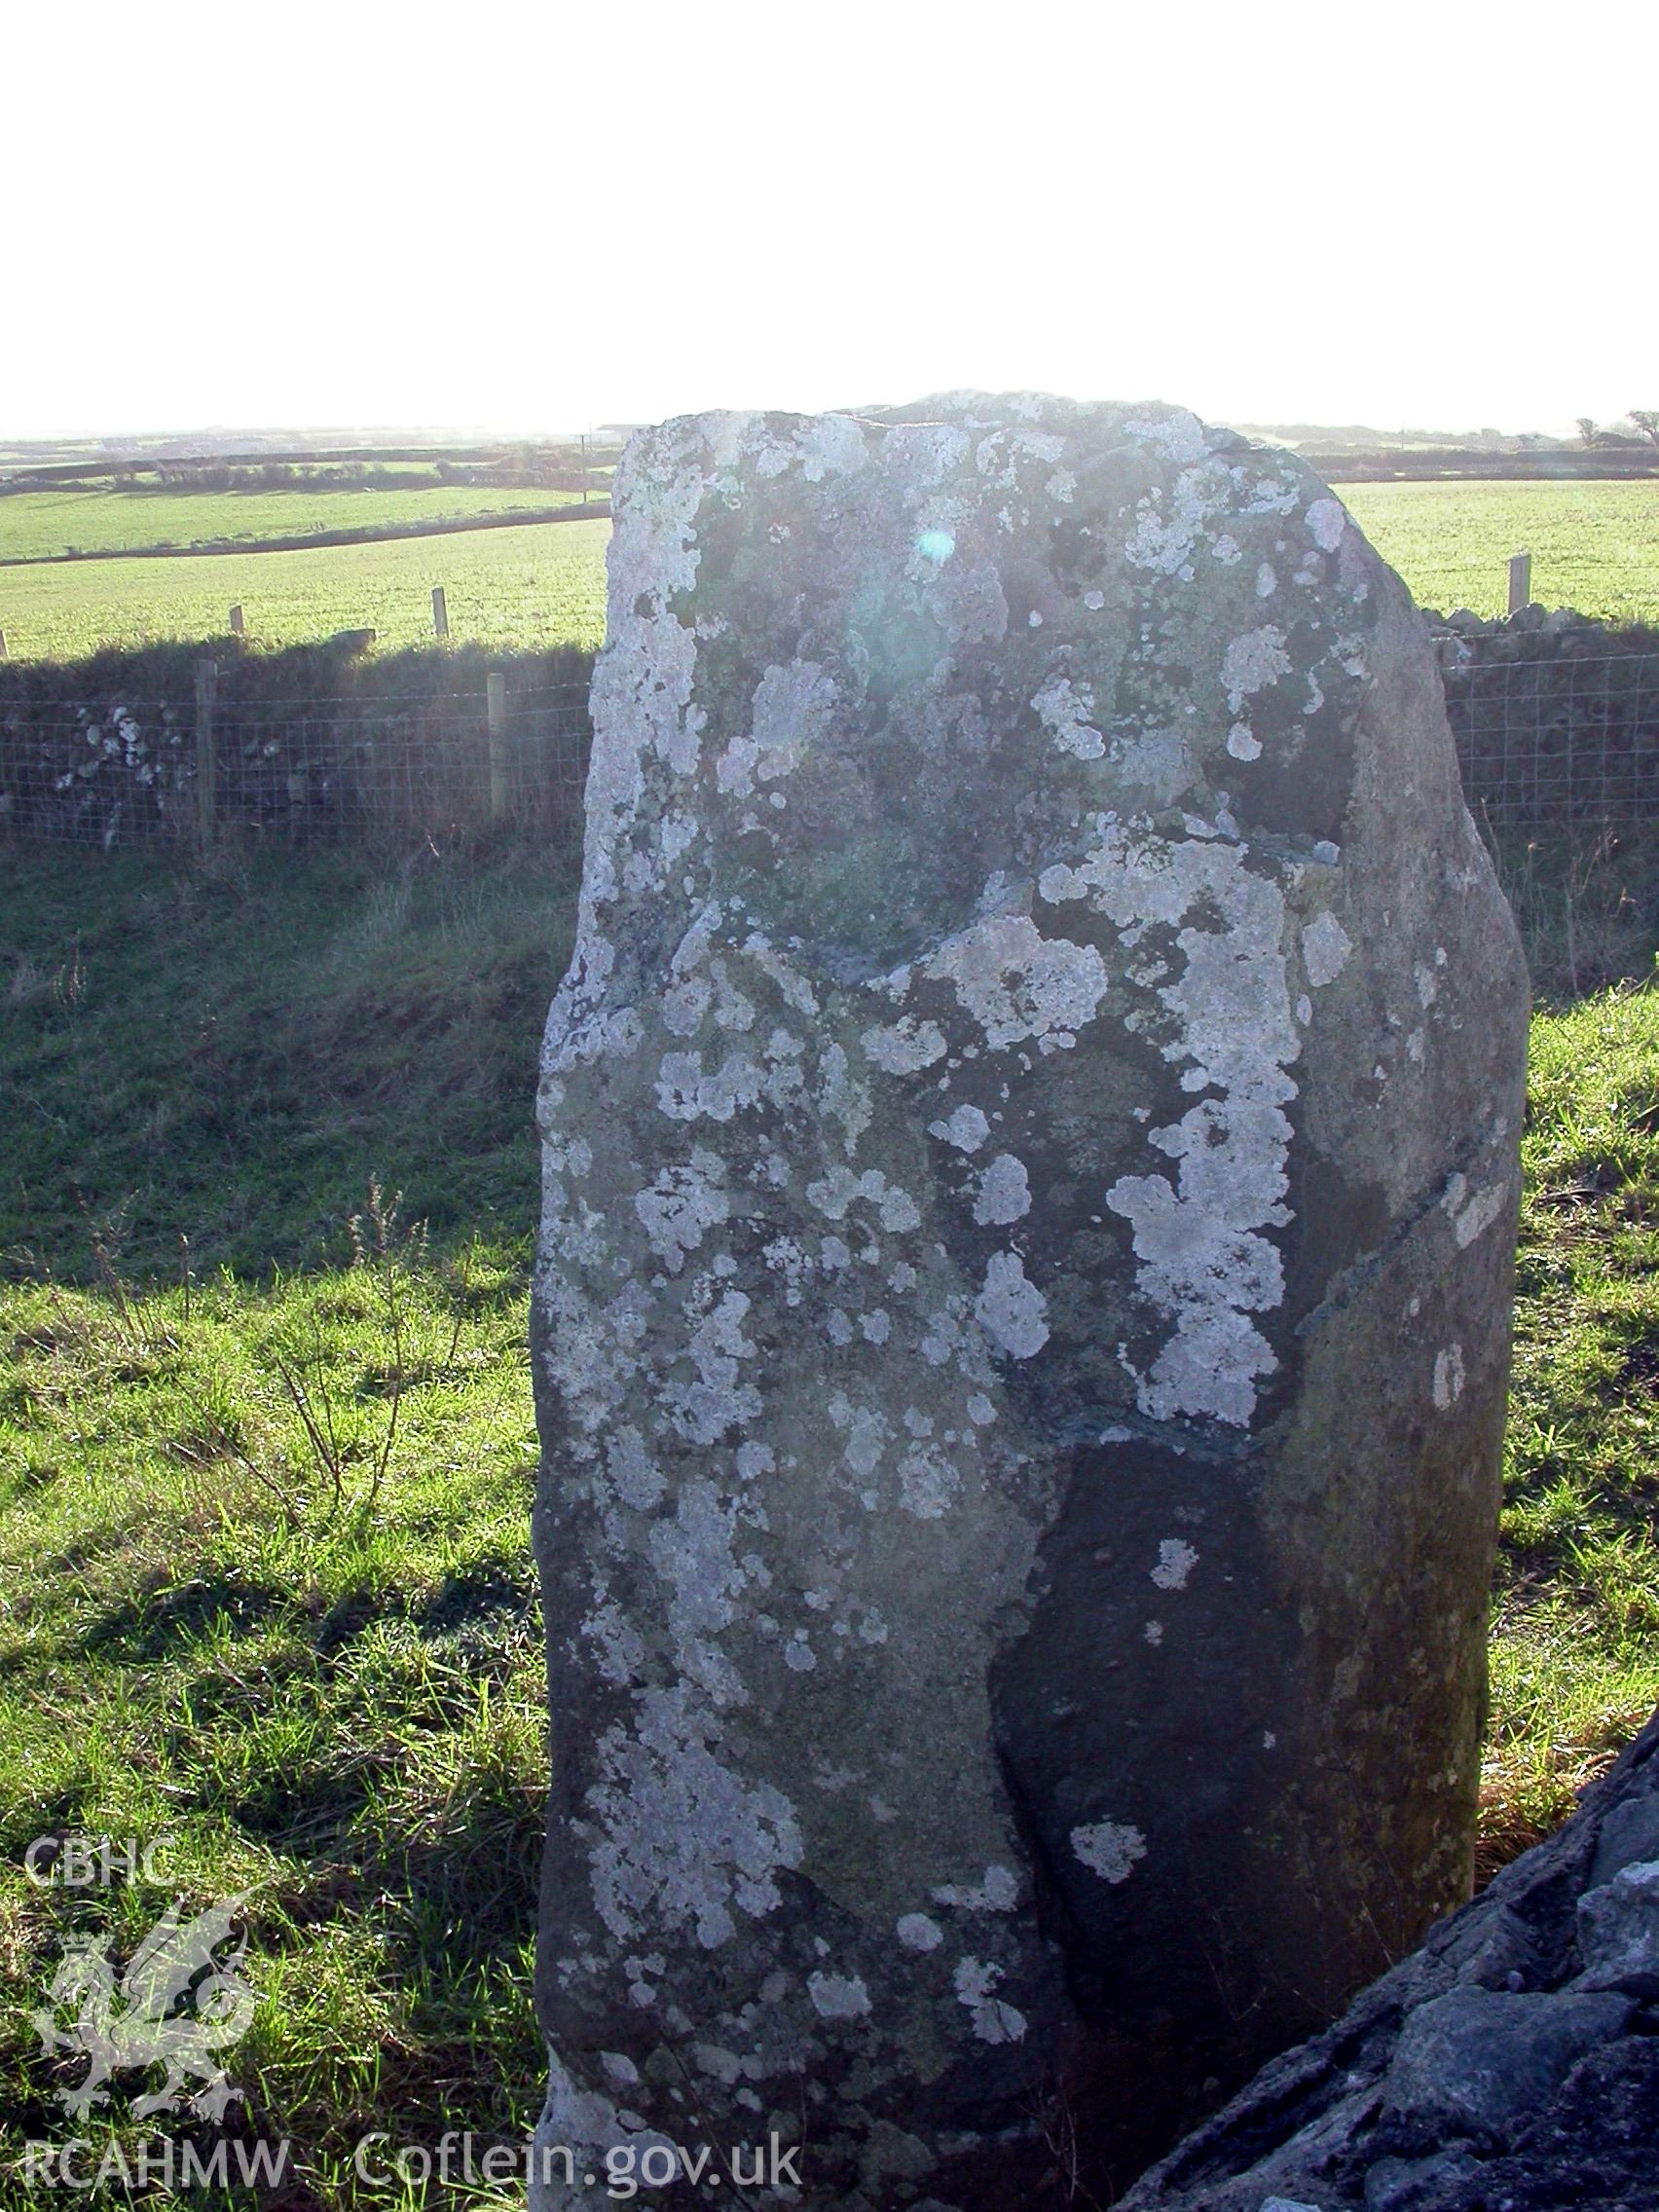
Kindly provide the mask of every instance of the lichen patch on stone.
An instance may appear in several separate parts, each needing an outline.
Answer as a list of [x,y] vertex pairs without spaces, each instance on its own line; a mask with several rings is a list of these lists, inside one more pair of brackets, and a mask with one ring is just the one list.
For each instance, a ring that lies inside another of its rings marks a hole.
[[1147,1843],[1140,1829],[1132,1825],[1105,1820],[1074,1826],[1069,1836],[1074,1856],[1090,1871],[1112,1886],[1127,1881],[1135,1866],[1147,1857]]
[[1152,1580],[1157,1587],[1168,1591],[1184,1590],[1192,1570],[1198,1562],[1198,1551],[1190,1544],[1181,1538],[1160,1540],[1158,1564],[1150,1571]]
[[1351,940],[1336,916],[1328,911],[1322,911],[1304,928],[1302,935],[1302,956],[1309,981],[1317,989],[1333,982],[1346,965],[1352,950]]
[[1001,1967],[967,1955],[959,1962],[953,1976],[958,2002],[969,2010],[976,2036],[984,2043],[995,2045],[1019,2042],[1025,2037],[1027,2022],[1020,2011],[993,1994],[1004,1976]]
[[639,1702],[636,1729],[609,1729],[600,1745],[605,1778],[589,1795],[600,1832],[593,1854],[593,1895],[600,1917],[614,1937],[632,1937],[651,1924],[673,1929],[689,1926],[704,1948],[715,1948],[734,1936],[736,1911],[755,1918],[774,1910],[780,1900],[776,1873],[800,1863],[803,1843],[793,1804],[772,1786],[748,1784],[717,1758],[719,1728],[684,1688],[645,1692]]
[[821,2017],[830,2020],[852,2019],[866,2015],[871,2009],[868,1992],[863,1979],[856,1975],[845,1975],[817,1971],[808,1976],[807,1985],[813,2008]]
[[1022,1258],[1018,1253],[998,1253],[988,1260],[983,1286],[975,1302],[974,1314],[997,1347],[1018,1361],[1034,1357],[1049,1340],[1046,1300],[1025,1275]]
[[997,914],[977,923],[942,945],[923,970],[929,981],[950,982],[962,1011],[978,1024],[990,1049],[999,1050],[1058,1031],[1076,1032],[1090,1022],[1110,983],[1098,949],[1064,938],[1045,939],[1026,915]]

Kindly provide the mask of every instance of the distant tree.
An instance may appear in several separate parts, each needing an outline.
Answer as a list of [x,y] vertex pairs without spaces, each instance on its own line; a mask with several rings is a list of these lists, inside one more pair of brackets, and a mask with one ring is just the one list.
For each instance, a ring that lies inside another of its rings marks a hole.
[[1633,409],[1629,411],[1630,421],[1642,437],[1659,447],[1659,409]]
[[1586,447],[1595,447],[1600,441],[1601,433],[1595,421],[1590,418],[1579,418],[1576,422],[1577,430]]

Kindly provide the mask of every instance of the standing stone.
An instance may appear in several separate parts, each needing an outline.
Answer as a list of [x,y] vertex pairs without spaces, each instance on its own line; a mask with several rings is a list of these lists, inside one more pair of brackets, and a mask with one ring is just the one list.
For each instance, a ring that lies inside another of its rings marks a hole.
[[585,2202],[581,2172],[708,2143],[753,2177],[751,2146],[793,2143],[806,2205],[995,2207],[1074,2168],[1100,2194],[1266,2054],[1316,2024],[1467,1890],[1507,1354],[1527,990],[1513,925],[1463,805],[1430,645],[1405,591],[1305,465],[1179,412],[967,395],[874,419],[706,415],[636,437],[618,470],[576,954],[551,1011],[543,1065],[545,1200],[535,1306],[553,1769],[537,1983],[551,2064],[538,2205]]

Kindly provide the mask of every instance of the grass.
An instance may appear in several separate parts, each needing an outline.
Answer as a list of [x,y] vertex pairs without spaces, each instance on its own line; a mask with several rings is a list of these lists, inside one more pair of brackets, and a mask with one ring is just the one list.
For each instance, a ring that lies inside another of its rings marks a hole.
[[102,648],[224,637],[233,604],[244,606],[248,636],[261,645],[306,645],[344,629],[374,628],[387,649],[416,645],[432,637],[431,588],[444,585],[452,637],[505,651],[601,643],[604,625],[604,551],[609,524],[599,520],[462,533],[447,536],[291,551],[212,555],[185,560],[125,560],[0,570],[0,625],[14,658],[71,662]]
[[139,1275],[174,1273],[184,1234],[201,1267],[255,1275],[311,1263],[340,1240],[371,1168],[396,1186],[441,1240],[481,1226],[514,1235],[535,1216],[529,1101],[541,1020],[569,954],[576,860],[573,849],[479,861],[422,850],[393,870],[343,855],[263,854],[197,872],[139,854],[103,856],[99,866],[61,848],[9,854],[12,888],[0,940],[0,1111],[8,1129],[0,1251],[29,1244],[80,1278],[91,1274],[94,1234]]
[[[241,1897],[256,2009],[232,2069],[246,2097],[232,2131],[295,2144],[311,2185],[288,2205],[364,2202],[348,2163],[356,2141],[376,2127],[420,2142],[469,2127],[485,2142],[519,2142],[534,2120],[543,2057],[529,2008],[535,1893],[545,1787],[544,1669],[525,1531],[535,1447],[524,1375],[524,1248],[482,1243],[438,1266],[393,1224],[386,1255],[252,1288],[229,1273],[143,1297],[36,1286],[0,1292],[0,1324],[11,1351],[0,1441],[6,1601],[0,1611],[0,1731],[9,1784],[0,1822],[0,2102],[13,2143],[75,2132],[129,2144],[177,2123],[134,2120],[121,2101],[71,2129],[55,2097],[85,2075],[84,2058],[45,2060],[30,2023],[71,1928],[130,1950],[176,1894],[190,1916],[221,1898]],[[78,1831],[166,1839],[164,1884],[89,1894],[34,1886],[19,1863],[33,1838]],[[291,1376],[327,1430],[338,1481],[296,1407]],[[30,2201],[15,2171],[0,2175],[0,2203]]]
[[[388,873],[294,856],[197,872],[25,853],[6,910],[0,1054],[12,1146],[0,1213],[0,2103],[10,2144],[63,2128],[55,2097],[85,2062],[43,2059],[30,2020],[70,1929],[95,1930],[130,1949],[177,1889],[191,1910],[244,1892],[259,2008],[236,2057],[251,2134],[297,2144],[311,2178],[288,2207],[375,2202],[345,2171],[353,2143],[373,2127],[433,2141],[452,2123],[489,2141],[519,2142],[533,2118],[543,2060],[527,1999],[544,1773],[544,1678],[526,1533],[535,1449],[524,1310],[536,1165],[528,1111],[540,1015],[570,950],[575,854],[423,860]],[[19,1862],[33,1837],[66,1831],[169,1837],[166,1889],[77,1895],[32,1885]],[[368,1201],[365,1161],[407,1183],[402,1208]],[[21,2207],[30,2191],[0,2158],[0,2205]],[[95,2116],[92,2134],[131,2142],[143,2129]]]
[[[449,855],[387,872],[333,856],[228,861],[208,874],[147,857],[20,853],[0,942],[0,1068],[10,1143],[0,1231],[0,2103],[15,2141],[65,2132],[55,2098],[85,2063],[44,2056],[29,2023],[70,1931],[94,1932],[125,1959],[175,1891],[191,1911],[243,1893],[254,2020],[228,2062],[247,2100],[243,2136],[294,2142],[306,2170],[281,2212],[463,2202],[455,2191],[372,2192],[350,2173],[350,2147],[369,2130],[432,2143],[449,2127],[515,2143],[533,2121],[543,2059],[530,2008],[535,1863],[542,1817],[544,1683],[527,1537],[535,1448],[524,1328],[536,1165],[527,1112],[538,1020],[569,948],[576,858]],[[1659,993],[1625,978],[1537,1014],[1482,1856],[1489,1869],[1544,1831],[1659,1697]],[[31,1884],[19,1861],[36,1836],[167,1836],[165,1888],[73,1892]],[[1505,861],[1532,901],[1540,960],[1566,896],[1586,906],[1590,883],[1535,850]],[[1581,924],[1579,986],[1652,962],[1634,923],[1600,935]],[[92,2129],[128,2143],[141,2131],[121,2097]],[[0,2156],[0,2207],[21,2212],[30,2193]],[[1602,856],[1603,873],[1635,883],[1629,857]]]
[[1525,1157],[1526,1194],[1517,1284],[1514,1379],[1506,1452],[1503,1554],[1492,1648],[1493,1707],[1484,1807],[1484,1856],[1490,1865],[1547,1832],[1571,1811],[1574,1793],[1639,1727],[1659,1700],[1659,990],[1623,986],[1534,1019]]
[[1596,840],[1567,830],[1548,830],[1531,836],[1509,832],[1493,842],[1498,874],[1519,925],[1536,999],[1558,1010],[1609,986],[1651,979],[1659,928],[1659,833],[1606,831]]
[[1404,577],[1419,604],[1446,612],[1461,606],[1488,617],[1507,610],[1507,562],[1516,551],[1531,551],[1531,598],[1551,608],[1566,606],[1607,621],[1659,621],[1659,480],[1633,481],[1339,484],[1340,495],[1375,547]]
[[123,492],[110,488],[65,486],[0,497],[0,561],[38,561],[67,552],[115,553],[157,547],[246,543],[332,531],[398,529],[414,524],[540,509],[579,501],[579,493],[488,487],[445,486],[411,469],[407,488],[355,487],[191,493],[172,491]]

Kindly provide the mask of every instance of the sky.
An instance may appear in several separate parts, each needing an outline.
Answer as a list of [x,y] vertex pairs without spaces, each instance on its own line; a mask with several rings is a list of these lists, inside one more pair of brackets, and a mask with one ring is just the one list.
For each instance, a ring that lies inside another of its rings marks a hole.
[[722,406],[820,410],[973,387],[1180,403],[1227,422],[1563,429],[1659,403],[1659,288],[1651,281],[1652,101],[1659,10],[1646,5],[1294,4],[969,5],[629,0],[625,7],[295,0],[67,0],[6,19],[5,250],[0,260],[0,440],[232,426],[429,425],[545,433]]

